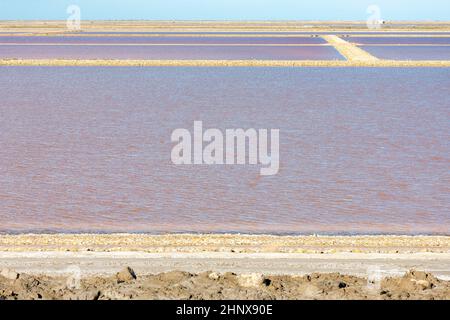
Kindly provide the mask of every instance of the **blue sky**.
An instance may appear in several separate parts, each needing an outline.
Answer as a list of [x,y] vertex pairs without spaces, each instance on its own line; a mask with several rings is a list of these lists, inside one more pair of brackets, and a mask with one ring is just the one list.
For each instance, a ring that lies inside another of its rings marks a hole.
[[446,21],[450,20],[450,0],[288,0],[0,0],[0,20],[43,19],[67,19],[66,8],[73,3],[81,8],[81,18],[88,20],[110,20],[133,19],[164,20],[366,20],[369,15],[366,11],[369,5],[379,5],[381,12],[381,18],[385,20],[437,20]]

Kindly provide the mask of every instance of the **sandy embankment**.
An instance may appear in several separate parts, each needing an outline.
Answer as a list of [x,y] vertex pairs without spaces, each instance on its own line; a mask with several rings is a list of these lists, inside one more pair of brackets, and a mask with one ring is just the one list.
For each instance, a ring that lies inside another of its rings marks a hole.
[[[310,236],[208,235],[166,235],[117,234],[111,235],[0,235],[0,267],[7,277],[0,276],[0,298],[14,299],[69,298],[107,299],[152,298],[207,299],[238,298],[296,299],[305,298],[342,299],[364,298],[377,299],[450,299],[450,237],[402,236],[364,236],[344,237]],[[116,273],[129,265],[137,275],[136,280],[126,272],[117,278]],[[410,270],[423,270],[430,273],[415,272],[406,274]]]
[[225,252],[248,253],[334,253],[338,252],[369,253],[415,253],[419,252],[450,253],[450,236],[314,236],[243,235],[239,234],[167,234],[161,235],[139,234],[31,234],[9,235],[0,235],[0,251],[71,251],[75,252],[86,251],[138,251],[151,253],[174,252]]
[[370,54],[364,50],[353,44],[335,35],[325,35],[321,37],[324,39],[338,51],[341,55],[345,57],[348,62],[367,62],[378,63],[379,59]]

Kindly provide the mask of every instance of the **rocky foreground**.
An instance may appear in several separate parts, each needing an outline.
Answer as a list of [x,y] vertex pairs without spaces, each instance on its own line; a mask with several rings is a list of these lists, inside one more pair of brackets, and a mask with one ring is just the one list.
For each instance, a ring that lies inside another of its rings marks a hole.
[[0,300],[35,299],[81,299],[86,300],[123,299],[450,299],[450,281],[439,280],[429,273],[418,271],[409,271],[403,277],[386,278],[378,282],[368,281],[364,278],[336,273],[324,274],[315,273],[303,276],[286,275],[282,276],[265,276],[261,274],[245,274],[205,272],[196,274],[185,272],[176,271],[150,275],[136,275],[132,269],[128,267],[112,276],[93,276],[79,279],[75,276],[62,276],[56,277],[21,274],[9,269],[3,269],[0,273]]

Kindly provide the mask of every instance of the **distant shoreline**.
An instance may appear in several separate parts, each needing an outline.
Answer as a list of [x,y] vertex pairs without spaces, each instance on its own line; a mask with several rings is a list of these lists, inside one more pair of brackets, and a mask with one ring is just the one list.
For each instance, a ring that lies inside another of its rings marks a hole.
[[[81,24],[81,31],[97,31],[101,32],[108,31],[120,31],[124,32],[133,31],[182,31],[186,32],[193,31],[200,31],[204,32],[220,30],[230,32],[255,31],[253,32],[276,31],[284,32],[293,31],[307,31],[311,32],[330,31],[373,31],[377,32],[382,31],[411,31],[416,32],[422,30],[425,32],[430,31],[450,31],[450,21],[387,21],[382,25],[380,29],[369,29],[364,21],[155,21],[129,21],[125,20],[109,21],[97,21],[83,20]],[[65,20],[41,21],[26,20],[20,21],[8,20],[10,21],[0,21],[0,31],[47,32],[68,32]]]
[[[158,66],[171,67],[316,67],[440,67],[450,67],[450,60],[390,60],[380,59],[372,55],[353,43],[346,41],[347,35],[337,37],[335,32],[363,32],[371,35],[382,32],[384,36],[390,37],[396,32],[406,33],[406,37],[423,32],[428,37],[440,36],[426,33],[437,32],[444,32],[443,37],[450,37],[450,22],[431,23],[427,22],[388,22],[380,28],[374,29],[368,28],[364,22],[298,22],[257,21],[247,22],[225,21],[93,21],[84,21],[80,30],[68,30],[64,21],[0,21],[0,35],[13,37],[32,36],[62,36],[66,37],[79,36],[99,37],[108,36],[120,36],[121,31],[127,33],[131,32],[131,36],[139,36],[140,31],[147,37],[156,36],[163,37],[180,36],[176,32],[181,32],[183,37],[217,37],[248,36],[265,37],[270,33],[276,37],[282,36],[321,37],[326,40],[328,46],[333,46],[342,56],[344,60],[287,60],[275,59],[271,60],[253,59],[114,59],[65,59],[61,57],[55,57],[47,59],[19,58],[6,58],[0,59],[0,66],[109,66],[148,67]],[[292,32],[303,32],[307,34],[296,35]]]

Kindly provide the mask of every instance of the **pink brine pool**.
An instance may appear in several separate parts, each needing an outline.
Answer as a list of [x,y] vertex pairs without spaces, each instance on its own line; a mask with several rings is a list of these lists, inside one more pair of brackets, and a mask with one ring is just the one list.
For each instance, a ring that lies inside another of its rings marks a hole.
[[145,59],[166,60],[170,59],[189,60],[251,60],[255,59],[260,60],[343,60],[342,56],[331,46],[304,46],[300,47],[296,46],[244,46],[240,45],[226,46],[196,46],[192,45],[172,46],[149,46],[135,45],[131,46],[119,45],[87,45],[72,46],[60,45],[30,45],[26,46],[20,45],[2,45],[0,48],[0,58],[20,59]]
[[[338,234],[355,233],[450,234],[450,95],[450,71],[446,68],[430,69],[416,68],[172,68],[75,67],[2,67],[0,71],[1,104],[0,109],[0,232],[182,232],[329,233]],[[202,120],[205,128],[280,128],[280,172],[273,176],[260,176],[258,166],[203,165],[175,166],[170,160],[172,131],[178,128],[192,129],[194,120]]]
[[160,36],[57,36],[0,36],[0,58],[13,59],[157,59],[179,59],[184,60],[188,59],[201,60],[246,60],[250,59],[269,60],[330,60],[343,59],[339,53],[323,39],[318,37],[228,37],[213,37],[205,35],[200,37]]
[[417,46],[412,45],[408,46],[363,46],[362,48],[366,51],[377,57],[382,59],[401,60],[450,60],[450,46]]

